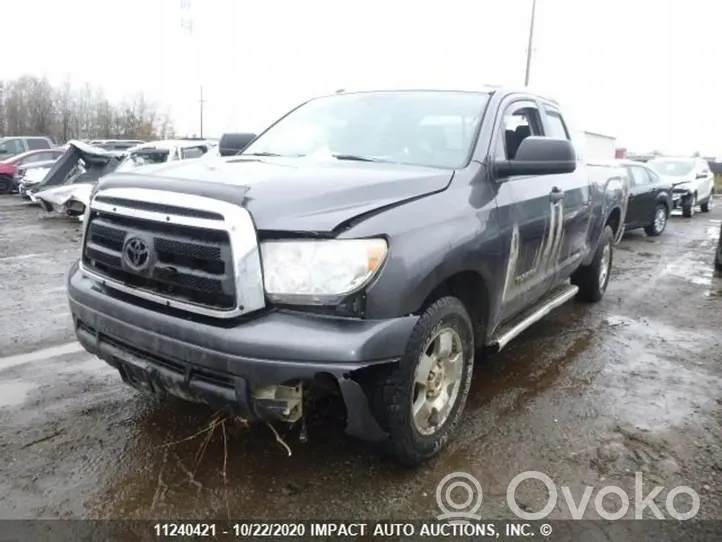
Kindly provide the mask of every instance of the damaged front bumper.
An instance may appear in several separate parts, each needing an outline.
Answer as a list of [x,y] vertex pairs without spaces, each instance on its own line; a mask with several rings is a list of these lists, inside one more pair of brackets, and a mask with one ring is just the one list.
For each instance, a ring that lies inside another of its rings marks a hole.
[[289,420],[303,383],[332,378],[337,384],[346,407],[346,433],[364,440],[379,441],[387,436],[372,415],[368,400],[359,378],[363,371],[398,362],[418,317],[412,316],[386,320],[361,320],[312,315],[288,311],[268,312],[232,327],[196,322],[130,303],[84,275],[76,262],[70,272],[68,282],[69,301],[78,340],[87,351],[96,355],[118,370],[125,381],[135,387],[161,394],[169,394],[211,405],[251,420]]
[[49,213],[55,212],[56,213],[79,217],[83,215],[85,208],[89,203],[92,191],[96,183],[83,183],[81,184],[71,184],[40,191],[30,195],[32,201],[39,203],[44,210]]
[[680,209],[686,205],[690,205],[693,201],[693,193],[690,191],[681,191],[677,192],[672,192],[672,209],[676,210]]

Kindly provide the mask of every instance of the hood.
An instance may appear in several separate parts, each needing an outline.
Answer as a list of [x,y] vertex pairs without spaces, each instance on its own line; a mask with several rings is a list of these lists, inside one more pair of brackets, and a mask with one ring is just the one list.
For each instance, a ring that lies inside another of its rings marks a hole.
[[662,179],[670,184],[673,188],[678,189],[691,189],[695,186],[696,179],[691,179],[687,177],[671,176],[663,176]]
[[225,159],[181,161],[151,166],[131,173],[112,173],[101,179],[101,189],[116,187],[135,187],[179,192],[210,197],[246,207],[252,213],[258,230],[330,233],[344,223],[364,214],[444,190],[452,179],[453,171],[426,167],[331,160],[327,161],[313,161],[309,159],[256,159],[233,157]]

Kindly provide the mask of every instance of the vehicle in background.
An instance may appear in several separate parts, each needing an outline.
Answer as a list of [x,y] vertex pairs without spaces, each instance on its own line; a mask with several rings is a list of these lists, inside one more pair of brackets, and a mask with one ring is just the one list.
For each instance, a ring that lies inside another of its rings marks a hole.
[[623,225],[624,190],[621,167],[586,164],[576,153],[573,138],[557,103],[529,93],[491,89],[484,91],[390,91],[335,94],[306,102],[269,127],[236,157],[218,160],[212,168],[181,160],[121,174],[116,171],[101,178],[86,211],[81,257],[68,274],[68,297],[79,344],[114,367],[125,382],[142,390],[208,403],[248,419],[302,423],[313,391],[336,392],[344,400],[347,433],[379,442],[403,464],[417,465],[440,453],[455,430],[469,395],[475,348],[501,349],[538,319],[574,297],[589,303],[602,299],[610,278],[614,240]]
[[0,161],[0,194],[7,194],[16,190],[18,183],[14,180],[20,167],[29,165],[38,162],[43,162],[51,160],[56,160],[65,152],[61,149],[53,148],[51,149],[33,150],[24,152],[7,159]]
[[23,136],[7,137],[0,139],[0,160],[4,160],[31,150],[39,150],[50,149],[56,146],[49,137]]
[[118,166],[118,172],[129,171],[137,167],[156,164],[162,164],[166,162],[199,158],[205,155],[215,146],[211,143],[204,140],[197,140],[167,140],[144,143],[128,150],[126,157],[122,163]]
[[693,216],[698,205],[702,212],[708,212],[713,201],[714,189],[714,177],[707,161],[701,158],[679,157],[656,157],[645,163],[656,172],[663,180],[668,181],[672,184],[673,209],[681,209],[683,217],[689,218]]
[[114,151],[122,151],[127,150],[136,146],[146,143],[145,141],[139,140],[105,140],[98,143],[91,143],[91,145],[96,146],[105,150]]
[[49,161],[37,162],[19,167],[16,175],[13,180],[15,188],[22,198],[26,200],[31,200],[27,192],[28,188],[43,181],[43,180],[54,164],[57,160],[47,160]]
[[226,133],[222,135],[218,144],[218,152],[220,156],[229,156],[236,155],[248,146],[255,138],[257,134],[249,133]]
[[[82,196],[85,192],[85,188],[78,188],[79,184],[87,183],[94,184],[100,176],[116,168],[125,156],[124,152],[116,151],[107,151],[75,140],[68,143],[68,149],[52,166],[40,182],[32,183],[27,177],[20,185],[21,196],[28,197],[34,202],[41,204],[46,211],[51,211],[56,207],[62,207],[67,203],[71,211],[76,205],[72,204],[76,192]],[[60,187],[64,188],[58,191]]]
[[630,160],[617,160],[618,164],[625,169],[629,184],[627,205],[625,221],[625,232],[637,229],[644,228],[646,234],[650,236],[658,236],[664,231],[673,208],[672,183],[662,178],[652,169],[643,163]]

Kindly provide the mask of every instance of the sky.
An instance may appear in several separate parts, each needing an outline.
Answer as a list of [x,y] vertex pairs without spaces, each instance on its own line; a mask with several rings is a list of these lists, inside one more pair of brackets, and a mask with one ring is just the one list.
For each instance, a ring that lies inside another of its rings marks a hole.
[[[200,86],[204,97],[204,136],[217,137],[225,131],[258,131],[306,99],[344,89],[412,87],[474,89],[490,83],[523,88],[532,0],[184,0],[0,0],[5,50],[0,63],[0,79],[11,79],[23,74],[45,75],[57,83],[69,74],[78,87],[86,82],[103,87],[113,100],[140,91],[170,109],[179,134],[199,134]],[[664,153],[722,155],[722,108],[714,105],[722,94],[722,64],[719,58],[722,28],[722,2],[711,0],[537,0],[530,88],[558,99],[577,128],[616,136],[619,146],[642,152],[657,150]],[[193,20],[193,33],[183,29],[181,20]],[[13,42],[24,44],[9,55]]]

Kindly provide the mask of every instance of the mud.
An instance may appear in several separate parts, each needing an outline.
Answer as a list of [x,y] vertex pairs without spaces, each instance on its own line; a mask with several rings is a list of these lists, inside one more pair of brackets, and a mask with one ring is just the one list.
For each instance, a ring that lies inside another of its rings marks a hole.
[[[184,441],[207,426],[215,413],[205,407],[173,400],[161,404],[123,385],[115,371],[80,350],[73,337],[64,291],[65,274],[78,252],[79,225],[64,219],[42,219],[40,210],[20,203],[16,196],[0,198],[0,501],[0,517],[167,518],[431,518],[439,515],[435,490],[442,477],[457,471],[473,474],[483,485],[482,515],[487,518],[514,517],[506,502],[506,485],[521,472],[535,470],[547,474],[561,491],[550,518],[572,517],[560,487],[566,485],[577,504],[589,485],[596,491],[609,484],[623,488],[634,499],[635,472],[642,473],[646,494],[656,485],[666,488],[655,500],[666,517],[663,497],[675,485],[691,486],[700,496],[699,518],[722,518],[722,279],[712,278],[713,258],[722,206],[690,219],[671,218],[667,231],[657,239],[632,231],[615,250],[613,277],[605,297],[598,305],[567,304],[522,334],[497,356],[478,360],[471,396],[455,441],[439,459],[416,471],[402,470],[373,453],[371,448],[345,437],[337,420],[310,425],[308,443],[300,444],[297,434],[281,435],[293,452],[290,457],[265,425],[247,428],[239,424],[217,427],[202,454],[204,435]],[[523,510],[540,511],[549,495],[541,482],[527,480],[517,490],[517,501]],[[682,494],[674,500],[678,511],[690,510]],[[604,499],[611,511],[620,507],[613,494]],[[592,504],[585,515],[595,517]]]

